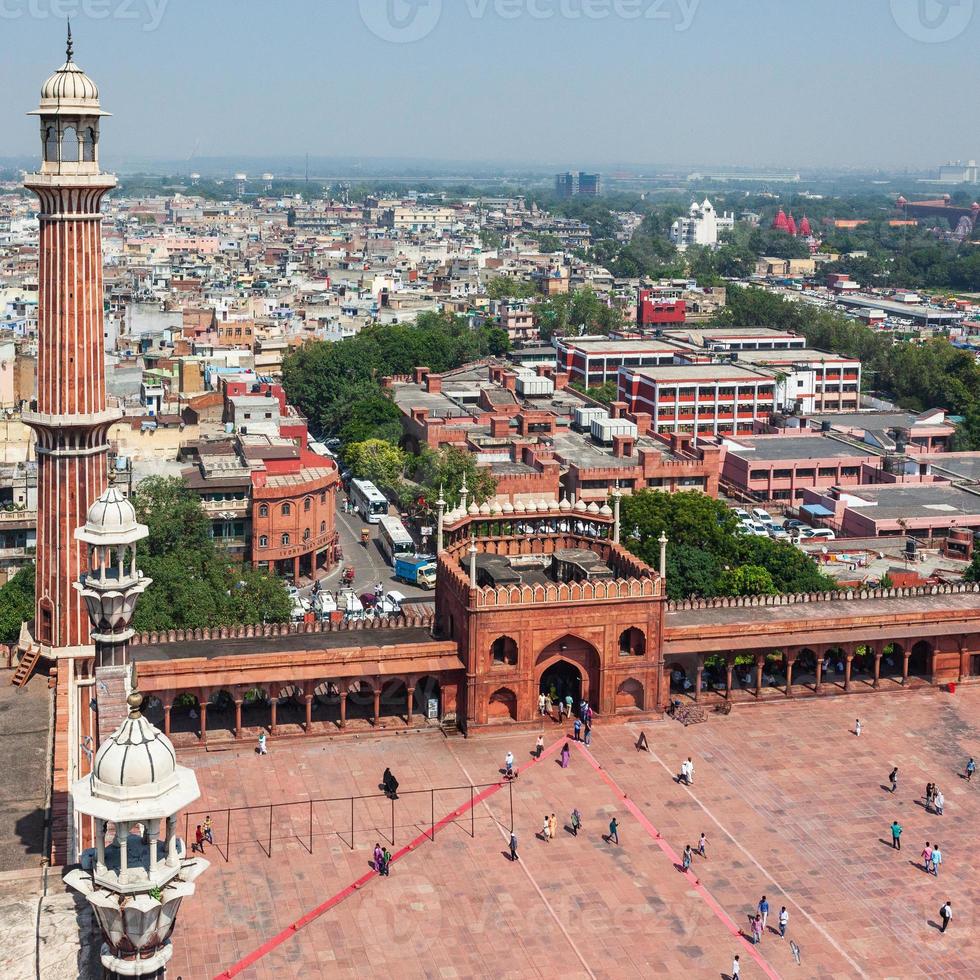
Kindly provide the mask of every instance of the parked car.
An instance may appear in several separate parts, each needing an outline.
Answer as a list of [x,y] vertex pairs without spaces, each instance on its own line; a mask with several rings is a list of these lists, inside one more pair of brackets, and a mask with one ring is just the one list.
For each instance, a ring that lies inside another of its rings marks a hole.
[[774,524],[768,528],[769,537],[775,540],[790,540],[791,535],[785,529]]
[[752,517],[755,521],[766,524],[773,524],[773,517],[764,509],[760,508],[753,508],[752,513]]
[[807,536],[812,540],[816,539],[829,540],[836,540],[836,533],[827,528],[817,528],[815,529],[811,529],[811,533]]
[[732,513],[737,517],[740,522],[745,521],[751,520],[751,515],[745,510],[741,508],[732,508]]
[[765,524],[754,521],[742,522],[746,533],[757,536],[766,537],[768,536],[768,530]]
[[803,522],[797,519],[786,519],[783,523],[782,527],[788,531],[793,532],[802,529],[807,528],[807,525]]

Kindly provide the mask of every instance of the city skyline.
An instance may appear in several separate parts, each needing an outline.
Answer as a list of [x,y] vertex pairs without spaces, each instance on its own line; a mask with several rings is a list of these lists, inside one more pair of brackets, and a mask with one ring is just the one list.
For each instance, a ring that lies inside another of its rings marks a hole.
[[257,47],[256,7],[218,0],[200,9],[180,0],[85,0],[57,5],[11,0],[2,11],[10,41],[0,74],[9,96],[4,102],[5,158],[30,155],[34,132],[20,114],[36,97],[36,79],[60,64],[65,25],[54,9],[73,16],[77,62],[100,83],[104,104],[122,121],[114,126],[114,158],[127,161],[299,156],[493,163],[523,161],[527,167],[666,167],[687,165],[790,168],[935,168],[948,159],[975,159],[976,108],[954,97],[934,99],[936,81],[948,92],[969,91],[979,75],[971,49],[978,33],[973,0],[953,7],[929,0],[924,5],[898,0],[857,9],[838,0],[807,9],[764,0],[526,0],[468,0],[451,6],[439,0],[321,4],[296,0],[289,15],[264,18]]

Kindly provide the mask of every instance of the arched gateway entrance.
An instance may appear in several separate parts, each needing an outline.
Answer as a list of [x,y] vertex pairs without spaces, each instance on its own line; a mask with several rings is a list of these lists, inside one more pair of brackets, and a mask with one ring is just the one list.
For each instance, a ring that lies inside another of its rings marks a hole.
[[572,635],[567,635],[547,646],[537,657],[538,691],[554,699],[563,699],[570,694],[576,706],[582,699],[589,700],[595,710],[599,710],[598,698],[599,692],[598,678],[599,666],[599,655],[593,646],[580,638]]

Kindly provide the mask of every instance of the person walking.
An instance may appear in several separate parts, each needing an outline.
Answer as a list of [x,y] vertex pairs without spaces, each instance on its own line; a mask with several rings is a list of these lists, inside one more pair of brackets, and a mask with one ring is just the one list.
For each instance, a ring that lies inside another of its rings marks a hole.
[[557,820],[556,815],[552,813],[549,819],[549,835],[551,839],[555,839],[557,835]]
[[390,876],[390,867],[392,860],[392,855],[386,846],[382,851],[382,876]]
[[763,929],[761,914],[760,916],[758,912],[752,920],[752,928],[753,940],[756,945],[761,944]]
[[567,694],[564,700],[565,702],[565,710],[566,716],[570,718],[572,714],[574,700],[571,694]]
[[584,737],[584,743],[587,748],[591,745],[592,729],[591,722],[586,722],[585,726]]
[[944,794],[937,788],[936,788],[933,802],[935,811],[937,815],[943,815],[944,811]]
[[925,847],[920,855],[925,871],[930,873],[931,867],[933,855],[933,850],[928,841],[927,840]]
[[855,736],[859,737],[861,734],[862,728],[860,720],[856,719],[855,723],[854,732]]
[[204,839],[213,846],[213,821],[209,813],[206,817],[203,827]]
[[942,925],[941,932],[945,934],[952,916],[951,902],[947,899],[946,901],[940,910],[940,916],[942,920]]
[[938,879],[939,867],[941,865],[943,858],[940,847],[938,843],[933,846],[932,855],[932,872]]
[[518,856],[517,852],[518,844],[516,833],[512,831],[510,835],[509,848],[512,862],[518,861]]
[[897,789],[898,777],[898,768],[896,765],[892,770],[889,776],[889,780],[891,787],[891,792],[895,793]]
[[789,915],[785,906],[782,906],[778,919],[780,937],[785,938]]
[[740,980],[740,957],[737,953],[734,957],[730,976],[730,980]]
[[547,713],[547,697],[543,692],[539,694],[538,702],[539,714],[543,716]]
[[543,819],[543,823],[541,833],[543,840],[547,843],[550,839],[550,821],[548,815],[546,814]]
[[966,781],[968,782],[972,781],[972,777],[976,769],[976,765],[974,760],[971,756],[966,766]]
[[570,823],[573,835],[577,837],[578,831],[581,827],[582,821],[581,815],[579,810],[576,808],[571,812]]
[[536,741],[535,750],[535,756],[539,761],[543,753],[544,747],[544,742],[543,735],[539,734]]
[[685,871],[690,869],[692,862],[693,852],[690,844],[686,844],[684,849],[682,859],[682,866]]
[[576,718],[574,722],[573,729],[573,737],[576,742],[581,741],[580,736],[582,728],[582,723],[580,719]]
[[262,732],[258,737],[257,753],[260,755],[267,755],[267,738],[266,733]]
[[901,850],[901,836],[903,829],[896,819],[891,826],[892,844],[893,849]]
[[563,769],[568,768],[570,757],[570,746],[566,741],[561,751],[561,766]]
[[935,790],[935,784],[929,782],[926,787],[925,797],[926,803],[925,808],[927,812],[931,812]]
[[373,854],[373,861],[375,870],[379,874],[383,874],[383,851],[378,842],[376,842]]
[[762,919],[762,925],[763,931],[767,928],[768,916],[770,909],[769,904],[765,895],[763,895],[758,906],[758,912]]
[[202,829],[201,825],[197,825],[195,833],[195,842],[192,846],[192,852],[197,851],[204,855],[204,842],[205,838]]
[[608,841],[613,842],[619,845],[620,843],[618,835],[618,822],[615,817],[610,821],[609,828],[609,835],[607,839]]
[[705,834],[702,832],[700,835],[698,845],[698,853],[702,858],[706,859],[706,848],[707,842]]
[[505,779],[512,779],[516,777],[516,774],[514,768],[514,757],[512,752],[508,751],[505,756],[505,760],[504,764],[505,770]]

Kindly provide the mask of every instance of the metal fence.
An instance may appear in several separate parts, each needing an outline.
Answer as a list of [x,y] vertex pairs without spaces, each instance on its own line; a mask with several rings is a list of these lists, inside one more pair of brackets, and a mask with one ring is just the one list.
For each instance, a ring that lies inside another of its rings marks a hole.
[[[212,820],[212,845],[228,863],[233,848],[256,844],[271,859],[274,845],[296,840],[312,856],[316,839],[336,838],[353,850],[358,837],[384,841],[393,848],[400,834],[413,840],[420,836],[434,842],[437,827],[458,826],[475,839],[477,822],[499,823],[492,815],[477,818],[476,797],[481,791],[503,786],[497,782],[404,791],[394,799],[382,793],[222,808],[185,812],[184,838],[188,848],[195,842],[197,826],[202,826],[209,815]],[[509,828],[513,830],[513,784],[508,782],[505,802],[509,812]],[[437,806],[442,814],[448,802],[448,817],[437,818]]]

